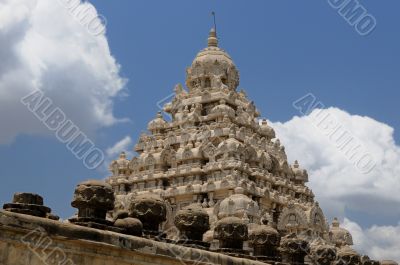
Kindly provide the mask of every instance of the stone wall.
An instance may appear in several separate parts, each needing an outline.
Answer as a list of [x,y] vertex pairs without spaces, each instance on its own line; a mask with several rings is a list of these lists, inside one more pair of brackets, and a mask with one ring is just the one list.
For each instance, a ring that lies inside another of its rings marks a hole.
[[84,227],[58,221],[4,211],[0,210],[0,265],[56,265],[82,265],[147,265],[156,264],[168,265],[201,264],[260,265],[266,264],[257,261],[237,258],[221,254],[152,240]]

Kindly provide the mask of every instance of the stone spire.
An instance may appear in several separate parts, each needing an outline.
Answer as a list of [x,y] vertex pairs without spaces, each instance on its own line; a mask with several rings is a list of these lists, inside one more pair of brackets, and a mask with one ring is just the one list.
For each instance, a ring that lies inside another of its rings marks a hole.
[[[216,31],[214,27],[209,33],[208,45],[197,54],[186,72],[186,89],[179,84],[175,89],[175,96],[164,107],[164,111],[170,115],[171,119],[165,120],[160,112],[148,125],[148,132],[141,135],[134,149],[138,153],[128,164],[128,169],[122,172],[114,162],[113,175],[107,181],[113,188],[118,204],[128,206],[130,201],[135,201],[150,193],[159,196],[166,204],[152,207],[152,216],[132,215],[142,221],[144,231],[155,231],[158,226],[170,232],[173,225],[177,226],[185,233],[191,232],[191,227],[186,227],[186,217],[190,219],[192,215],[187,213],[183,216],[181,210],[195,203],[209,214],[210,230],[205,233],[212,246],[218,240],[227,248],[241,250],[243,244],[230,244],[247,240],[247,232],[256,228],[261,222],[261,216],[270,216],[270,225],[284,237],[291,230],[299,232],[310,228],[317,235],[322,236],[329,233],[322,210],[314,202],[314,197],[311,191],[305,184],[308,179],[307,173],[296,163],[292,166],[288,162],[285,150],[266,121],[259,121],[260,114],[253,102],[247,97],[246,93],[236,91],[239,84],[239,73],[230,55],[219,47]],[[240,237],[230,237],[224,233],[225,229],[236,231]],[[139,212],[144,204],[137,204],[135,211]],[[194,238],[199,241],[201,232]],[[233,228],[230,223],[232,220],[236,222]],[[154,221],[152,228],[147,227]],[[152,201],[148,205],[157,205]],[[177,224],[173,223],[177,215]],[[165,219],[170,220],[161,225]]]

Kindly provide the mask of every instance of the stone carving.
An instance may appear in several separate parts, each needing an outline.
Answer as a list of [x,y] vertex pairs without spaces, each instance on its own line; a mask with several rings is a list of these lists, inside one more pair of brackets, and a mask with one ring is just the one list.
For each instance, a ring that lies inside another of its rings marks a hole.
[[375,260],[371,260],[368,256],[364,255],[361,258],[361,264],[364,265],[378,265],[382,264],[380,262]]
[[3,209],[7,211],[24,214],[29,215],[57,220],[60,218],[55,215],[51,214],[51,209],[43,205],[43,199],[40,195],[31,193],[15,193],[13,197],[13,203],[7,203],[3,205]]
[[209,216],[205,210],[197,203],[185,207],[176,214],[174,224],[179,229],[181,238],[180,243],[187,245],[193,245],[204,246],[206,245],[202,242],[204,233],[210,229],[209,220]]
[[310,249],[309,258],[314,262],[312,263],[323,265],[329,265],[336,260],[336,248],[332,245],[327,244],[325,241],[320,238],[319,238],[315,240],[310,244]]
[[113,210],[114,208],[115,197],[112,189],[110,185],[98,180],[89,180],[78,184],[75,190],[73,201],[71,202],[71,206],[78,209],[78,216],[73,218],[69,219],[70,222],[79,225],[97,228],[106,230],[121,231],[117,229],[112,229],[113,222],[106,220],[106,216],[107,212]]
[[345,245],[340,248],[337,253],[337,259],[334,264],[337,265],[360,265],[361,263],[361,258],[359,254],[347,245]]
[[303,209],[298,205],[293,204],[289,204],[289,206],[285,208],[284,209],[280,215],[278,222],[278,230],[283,231],[293,232],[297,232],[304,231],[308,226],[307,218],[305,213]]
[[97,180],[90,180],[78,184],[75,190],[74,198],[71,204],[71,206],[78,209],[78,217],[83,218],[101,219],[105,219],[107,211],[114,209],[114,202],[115,198],[111,186],[107,184]]
[[280,236],[277,230],[272,227],[268,225],[261,225],[249,231],[249,238],[250,244],[254,249],[253,255],[257,257],[263,258],[269,261],[276,261],[278,258],[278,254],[277,249],[280,244]]
[[282,257],[282,261],[285,262],[292,264],[304,264],[304,260],[305,256],[309,253],[309,242],[295,234],[296,233],[293,233],[286,236],[281,239],[280,249]]
[[246,223],[242,220],[236,217],[226,217],[221,220],[217,222],[214,232],[214,238],[219,240],[219,250],[226,252],[231,252],[236,253],[234,252],[244,253],[243,248],[243,242],[248,239],[248,229]]
[[353,241],[350,232],[340,226],[339,222],[337,218],[334,218],[330,231],[332,238],[333,243],[338,247],[347,246],[353,245]]
[[144,234],[153,236],[157,236],[161,234],[159,231],[159,227],[162,222],[166,221],[166,209],[167,207],[165,201],[161,197],[156,194],[152,193],[147,193],[145,194],[137,195],[133,200],[130,206],[130,216],[139,219],[143,224],[143,230]]
[[111,163],[109,168],[111,172],[112,172],[114,176],[123,176],[130,175],[132,172],[132,168],[128,159],[126,159],[126,155],[125,152],[121,152],[121,153],[118,160],[115,160]]
[[259,214],[259,207],[257,203],[247,196],[242,193],[244,193],[244,189],[240,187],[237,187],[234,194],[227,198],[221,201],[219,205],[218,214],[218,218],[221,219],[225,217],[234,216],[242,219],[246,216],[250,220],[253,222],[259,222],[260,217]]

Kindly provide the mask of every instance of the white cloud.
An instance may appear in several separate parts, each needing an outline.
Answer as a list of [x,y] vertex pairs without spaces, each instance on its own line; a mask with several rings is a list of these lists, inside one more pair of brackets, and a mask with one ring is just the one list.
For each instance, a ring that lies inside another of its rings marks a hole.
[[398,236],[400,233],[400,223],[396,226],[373,226],[367,229],[363,229],[356,223],[348,219],[344,219],[343,227],[350,231],[353,237],[354,244],[355,244],[354,248],[360,253],[368,255],[371,259],[379,260],[390,259],[395,261],[400,262],[400,237]]
[[112,159],[116,159],[117,158],[116,156],[120,154],[123,151],[127,153],[127,155],[132,155],[132,152],[128,151],[130,148],[128,147],[132,144],[132,140],[130,136],[127,136],[125,137],[116,143],[111,147],[109,147],[106,151],[107,156]]
[[121,152],[125,152],[126,154],[127,159],[131,159],[134,155],[133,151],[131,151],[133,142],[131,137],[130,136],[126,136],[120,140],[113,145],[107,148],[106,151],[106,158],[103,164],[103,165],[102,169],[105,175],[105,177],[108,177],[109,173],[109,166],[112,161],[118,159],[119,155]]
[[[66,9],[61,0],[0,0],[0,123],[8,126],[2,126],[0,132],[0,144],[12,142],[18,134],[24,133],[33,134],[46,134],[50,132],[20,103],[20,99],[35,89],[40,88],[59,107],[64,111],[71,120],[87,133],[91,134],[100,127],[111,125],[118,121],[112,114],[113,100],[124,87],[125,81],[119,74],[119,66],[111,54],[106,37],[103,33],[95,36]],[[86,2],[79,7],[90,8],[95,13],[97,12],[92,5]]]
[[331,217],[337,215],[343,218],[345,209],[373,215],[392,216],[400,218],[400,210],[398,206],[400,202],[400,147],[396,145],[393,136],[393,128],[372,118],[353,115],[336,108],[321,110],[316,110],[310,114],[313,118],[319,112],[321,117],[328,114],[336,119],[331,128],[339,125],[362,146],[361,151],[356,158],[364,154],[371,154],[375,165],[372,171],[366,174],[359,170],[344,152],[338,148],[334,137],[328,133],[328,126],[324,126],[328,119],[323,122],[318,127],[316,121],[309,116],[295,117],[284,123],[271,123],[285,147],[290,161],[298,160],[303,168],[308,169],[310,177],[309,185],[313,190],[317,198],[327,211],[327,215]]
[[[289,161],[298,160],[303,168],[308,169],[310,181],[309,185],[313,190],[325,211],[326,215],[330,217],[337,216],[345,220],[343,226],[351,232],[354,238],[355,249],[375,259],[391,259],[400,261],[400,241],[398,235],[400,231],[400,223],[395,225],[379,226],[375,225],[364,229],[359,225],[363,220],[351,221],[345,218],[346,210],[360,212],[370,216],[380,216],[382,220],[400,218],[400,160],[400,148],[395,142],[393,135],[394,128],[370,118],[350,114],[337,108],[330,108],[322,110],[314,110],[309,116],[295,117],[284,123],[271,123],[281,141],[285,146]],[[360,144],[361,148],[354,159],[350,159],[346,152],[338,147],[338,136],[333,134],[334,129],[341,125],[341,131],[347,131],[347,137],[352,136],[355,143]],[[366,174],[355,165],[355,161],[364,154],[371,154],[376,167]],[[324,119],[328,114],[329,118]]]

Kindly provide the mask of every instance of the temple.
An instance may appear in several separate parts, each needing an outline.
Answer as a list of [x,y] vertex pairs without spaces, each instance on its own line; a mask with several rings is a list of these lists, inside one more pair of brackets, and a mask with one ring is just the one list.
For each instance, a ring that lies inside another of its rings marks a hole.
[[[40,227],[42,232],[52,238],[53,248],[60,247],[64,252],[63,264],[266,264],[333,264],[337,265],[356,264],[398,264],[392,261],[374,261],[364,253],[357,253],[352,247],[353,243],[351,234],[341,226],[336,218],[329,224],[313,193],[306,185],[309,177],[307,171],[296,161],[289,163],[283,146],[272,128],[265,119],[259,119],[260,113],[243,90],[237,91],[239,84],[239,72],[230,56],[219,47],[216,31],[212,29],[209,34],[207,47],[199,52],[186,72],[186,90],[180,83],[175,86],[174,95],[148,124],[148,132],[142,134],[134,148],[138,155],[129,160],[124,152],[110,164],[111,175],[105,182],[92,180],[81,183],[77,186],[72,204],[78,211],[76,215],[63,223],[44,206],[42,197],[34,194],[16,194],[13,203],[6,204],[0,214],[0,245],[0,264],[40,264],[33,258],[27,263],[18,263],[18,259],[2,250],[7,249],[16,253],[18,248],[10,238],[24,238],[23,231]],[[83,250],[76,250],[80,243]],[[33,242],[25,236],[25,242]]]

